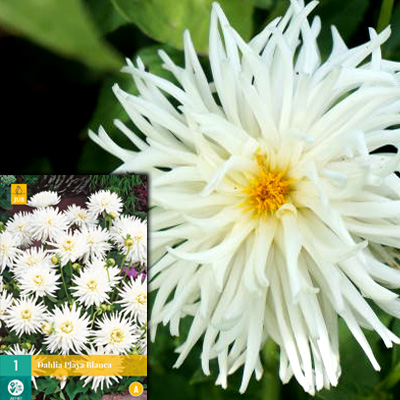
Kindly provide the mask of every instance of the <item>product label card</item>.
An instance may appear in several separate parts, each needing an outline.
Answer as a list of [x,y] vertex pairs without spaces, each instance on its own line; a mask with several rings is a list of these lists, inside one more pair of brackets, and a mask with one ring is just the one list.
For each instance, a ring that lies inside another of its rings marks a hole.
[[130,395],[134,397],[146,396],[147,380],[147,176],[138,174],[110,175],[0,175],[0,400],[54,399],[59,400],[84,400],[99,399],[104,396]]

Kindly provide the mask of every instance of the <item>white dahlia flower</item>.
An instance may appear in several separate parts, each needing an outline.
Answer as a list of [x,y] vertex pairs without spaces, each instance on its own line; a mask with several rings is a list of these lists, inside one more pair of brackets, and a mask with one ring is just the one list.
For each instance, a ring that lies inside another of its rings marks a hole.
[[53,191],[43,191],[41,192],[36,194],[31,197],[27,203],[27,205],[36,208],[43,208],[51,206],[53,206],[59,203],[61,199],[57,192]]
[[110,236],[108,232],[100,226],[82,226],[80,230],[81,235],[81,239],[84,242],[86,250],[83,257],[83,262],[87,262],[90,259],[96,258],[97,259],[104,259],[107,253],[111,249],[111,245],[109,242]]
[[116,265],[114,266],[107,266],[105,261],[100,259],[93,258],[92,260],[86,263],[86,270],[91,269],[95,270],[98,269],[100,274],[101,274],[105,271],[106,274],[108,279],[109,285],[112,287],[116,286],[120,281],[122,279],[120,267]]
[[23,295],[33,294],[36,297],[42,297],[49,295],[54,297],[56,294],[55,292],[59,289],[60,281],[60,275],[56,273],[55,269],[51,267],[48,263],[42,263],[33,266],[29,268],[22,274],[17,277],[17,281],[18,281],[22,296]]
[[62,266],[70,262],[74,262],[80,258],[88,251],[88,247],[84,241],[83,242],[82,235],[77,231],[62,231],[57,233],[54,237],[53,241],[46,242],[52,247],[47,251],[51,254],[56,254],[60,257]]
[[42,303],[37,303],[36,299],[25,297],[18,299],[14,299],[14,303],[7,310],[3,318],[5,325],[15,331],[17,335],[26,334],[31,334],[39,331],[42,324],[47,315],[47,307]]
[[0,328],[2,325],[2,321],[4,317],[4,316],[8,309],[13,303],[14,298],[12,294],[13,293],[9,293],[5,290],[2,290],[0,296]]
[[110,231],[111,232],[111,236],[118,248],[126,257],[126,262],[131,263],[139,262],[142,264],[147,264],[147,220],[142,221],[138,218],[133,216],[123,215],[114,221],[113,225]]
[[112,291],[106,268],[86,268],[81,271],[79,275],[74,277],[72,281],[74,285],[70,288],[74,291],[73,296],[77,297],[78,301],[88,307],[94,305],[98,306],[104,302],[108,302],[109,298],[109,292]]
[[115,303],[120,303],[124,312],[132,317],[134,321],[140,325],[146,324],[147,320],[147,276],[143,281],[141,274],[135,279],[131,278],[128,282],[123,282],[123,285],[121,289],[119,289],[121,299]]
[[130,320],[120,315],[114,313],[110,316],[106,315],[100,320],[96,321],[97,329],[93,333],[93,342],[98,346],[104,346],[104,351],[108,354],[127,354],[129,351],[135,344],[138,338],[137,332],[137,325]]
[[65,214],[70,225],[75,225],[79,227],[96,225],[97,219],[90,213],[89,213],[88,209],[80,207],[75,204],[71,204],[65,212]]
[[53,328],[49,335],[45,338],[44,342],[47,346],[47,350],[53,353],[67,354],[71,351],[77,354],[79,354],[89,340],[90,332],[90,318],[79,306],[78,308],[74,302],[71,309],[66,303],[60,308],[56,306],[53,310],[51,315],[47,319],[47,321]]
[[48,256],[47,252],[40,247],[31,246],[18,255],[14,261],[12,268],[13,273],[18,277],[24,275],[29,269],[29,268],[40,264],[44,264],[52,266],[49,255]]
[[31,214],[26,212],[20,211],[22,212],[15,213],[12,218],[9,219],[6,224],[6,230],[16,237],[16,238],[20,243],[21,246],[26,246],[31,244],[32,242],[30,226],[30,218]]
[[32,238],[36,240],[42,241],[54,238],[57,234],[62,232],[67,229],[68,225],[68,221],[64,213],[60,212],[58,208],[49,207],[45,208],[39,208],[35,210],[32,214],[29,225],[31,230]]
[[2,273],[6,266],[11,267],[16,257],[23,251],[18,248],[21,245],[20,238],[8,231],[4,231],[4,232],[0,234],[0,272]]
[[119,216],[123,209],[123,203],[120,197],[115,193],[108,190],[100,190],[90,195],[86,204],[89,211],[92,215],[96,217],[102,213],[106,213],[108,214],[113,213],[117,216]]
[[380,47],[389,37],[389,27],[378,34],[370,28],[370,41],[355,48],[347,48],[336,29],[332,27],[333,49],[327,61],[320,60],[317,38],[321,28],[318,16],[310,23],[307,18],[318,2],[293,0],[286,14],[276,19],[247,44],[232,27],[218,5],[214,5],[211,18],[209,50],[211,79],[206,78],[187,31],[184,36],[185,67],[176,66],[164,52],[160,52],[165,67],[175,75],[178,85],[147,72],[141,60],[124,68],[135,80],[140,95],[132,95],[115,86],[115,94],[135,124],[147,139],[142,140],[120,122],[116,123],[140,151],[136,152],[118,147],[101,128],[98,135],[90,133],[91,139],[124,161],[118,172],[138,170],[150,173],[152,186],[152,253],[155,264],[151,269],[152,289],[158,289],[151,317],[153,336],[157,323],[170,324],[171,335],[179,335],[179,320],[190,314],[193,319],[187,338],[180,348],[176,366],[180,366],[197,341],[204,336],[201,360],[204,373],[210,374],[209,361],[217,358],[219,367],[218,383],[226,388],[228,375],[244,365],[240,392],[244,392],[253,373],[259,379],[262,373],[260,351],[270,337],[280,347],[280,377],[284,383],[294,376],[308,393],[337,384],[340,373],[337,320],[341,316],[376,370],[380,369],[361,327],[376,330],[388,347],[400,341],[378,318],[366,298],[391,315],[400,317],[400,302],[397,294],[387,288],[400,288],[400,271],[385,264],[377,253],[385,253],[384,245],[400,248],[400,179],[394,174],[399,168],[399,155],[380,151],[386,145],[398,146],[400,139],[400,64],[382,59]]

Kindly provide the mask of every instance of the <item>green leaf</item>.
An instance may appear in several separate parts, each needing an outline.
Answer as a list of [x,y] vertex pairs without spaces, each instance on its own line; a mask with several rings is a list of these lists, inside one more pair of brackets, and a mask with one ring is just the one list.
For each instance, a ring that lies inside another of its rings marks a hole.
[[44,392],[46,395],[52,393],[58,388],[59,384],[58,380],[54,378],[52,379],[50,379],[47,383],[46,388]]
[[273,5],[274,1],[272,0],[255,0],[255,7],[265,9],[270,9]]
[[[362,22],[369,5],[369,0],[354,0],[346,2],[341,2],[339,7],[337,0],[321,0],[320,4],[316,8],[311,17],[316,14],[321,17],[322,25],[321,33],[318,40],[324,57],[329,54],[332,44],[331,33],[330,26],[334,24],[345,41],[348,41],[352,35],[356,32]],[[365,33],[368,33],[368,26],[365,26]]]
[[399,53],[400,43],[400,2],[395,8],[393,14],[392,13],[391,35],[387,42],[383,45],[384,55],[387,58],[394,59],[398,60],[400,57]]
[[118,68],[122,63],[120,56],[114,50],[101,40],[101,36],[86,9],[79,0],[1,0],[0,5],[0,22],[7,28],[18,33],[39,44],[61,55],[81,62],[93,68],[101,70],[112,70]]
[[[210,13],[213,0],[111,0],[115,6],[127,20],[133,22],[147,35],[156,40],[180,49],[183,49],[183,32],[187,29],[189,29],[197,51],[203,53],[207,52],[208,46]],[[252,32],[252,16],[254,5],[252,0],[220,0],[219,3],[227,16],[231,24],[245,39],[249,39]]]
[[107,34],[114,31],[121,26],[129,22],[118,12],[110,1],[111,0],[85,0],[88,7],[92,14],[94,21],[99,29],[103,34]]
[[10,210],[14,207],[10,204],[10,201],[9,200],[1,199],[0,200],[0,207],[6,210]]

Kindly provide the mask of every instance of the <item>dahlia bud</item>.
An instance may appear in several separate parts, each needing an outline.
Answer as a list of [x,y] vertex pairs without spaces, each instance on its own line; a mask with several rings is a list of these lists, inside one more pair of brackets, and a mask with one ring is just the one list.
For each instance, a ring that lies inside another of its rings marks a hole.
[[51,333],[52,329],[52,327],[50,323],[46,322],[42,324],[41,329],[44,334],[49,335]]
[[117,214],[114,212],[112,211],[108,214],[112,219],[116,219],[117,218]]
[[115,260],[112,258],[111,258],[106,261],[106,265],[107,267],[111,267],[115,265]]
[[134,240],[132,239],[128,239],[126,240],[125,241],[125,246],[130,247],[134,244]]
[[32,347],[31,343],[27,342],[25,344],[24,342],[21,346],[21,348],[26,350],[30,350]]

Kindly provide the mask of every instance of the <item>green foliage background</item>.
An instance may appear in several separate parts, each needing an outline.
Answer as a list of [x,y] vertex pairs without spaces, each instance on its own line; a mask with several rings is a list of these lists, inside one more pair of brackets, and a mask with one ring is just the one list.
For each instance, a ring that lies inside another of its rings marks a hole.
[[[120,143],[126,144],[126,139],[114,128],[113,121],[116,117],[127,123],[127,117],[115,99],[111,89],[114,83],[135,94],[136,89],[130,77],[120,72],[125,57],[132,59],[140,56],[151,72],[166,77],[170,76],[162,68],[157,52],[161,47],[178,63],[183,64],[182,33],[188,27],[206,69],[209,15],[212,0],[0,0],[0,99],[1,131],[3,155],[0,159],[1,170],[14,173],[109,173],[119,165],[119,161],[106,153],[88,140],[88,128],[95,130],[101,125]],[[278,355],[274,346],[267,345],[263,355],[266,372],[260,382],[253,381],[245,395],[237,395],[241,372],[231,377],[229,389],[225,391],[213,385],[217,376],[205,377],[199,368],[199,346],[178,371],[172,368],[175,357],[173,350],[179,345],[181,338],[171,339],[166,329],[161,327],[158,332],[156,343],[149,347],[149,394],[152,400],[161,400],[167,397],[175,400],[276,399],[309,399],[296,382],[281,385],[277,376]],[[316,399],[335,400],[377,400],[396,399],[400,394],[400,345],[388,351],[372,332],[368,336],[382,369],[379,373],[373,370],[364,354],[344,326],[340,326],[343,373],[337,388],[316,394]],[[322,56],[329,54],[331,45],[330,25],[335,24],[349,46],[354,46],[368,39],[368,27],[382,28],[390,21],[393,33],[383,48],[383,57],[400,61],[400,2],[391,0],[320,0],[320,4],[314,14],[321,16],[323,28],[319,39]],[[289,0],[219,0],[229,20],[246,40],[258,32],[268,21],[284,12],[288,6]],[[400,322],[381,315],[382,320],[400,335]],[[22,154],[25,150],[29,156],[17,157],[11,164],[5,154]]]

